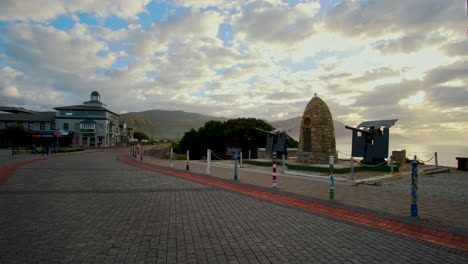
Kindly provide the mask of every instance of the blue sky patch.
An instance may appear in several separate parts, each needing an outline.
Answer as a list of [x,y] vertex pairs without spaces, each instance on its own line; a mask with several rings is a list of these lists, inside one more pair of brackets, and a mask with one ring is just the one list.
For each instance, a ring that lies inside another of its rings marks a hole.
[[232,25],[228,24],[220,24],[218,33],[217,37],[223,41],[224,46],[232,46],[232,43],[231,43],[234,39],[234,28]]
[[80,20],[80,22],[85,24],[92,25],[99,25],[99,21],[94,14],[90,13],[79,12],[78,14],[77,12],[77,16]]
[[162,3],[150,2],[146,7],[147,12],[143,12],[138,15],[139,19],[140,17],[140,22],[143,28],[148,28],[153,22],[158,21],[163,21],[167,19],[169,14],[169,12],[172,8],[172,6],[165,3]]
[[75,23],[71,16],[63,15],[58,17],[49,24],[53,26],[53,27],[62,30],[68,30],[74,27]]
[[127,28],[127,27],[130,23],[123,19],[119,18],[115,16],[107,17],[104,23],[104,26],[113,30],[117,30]]

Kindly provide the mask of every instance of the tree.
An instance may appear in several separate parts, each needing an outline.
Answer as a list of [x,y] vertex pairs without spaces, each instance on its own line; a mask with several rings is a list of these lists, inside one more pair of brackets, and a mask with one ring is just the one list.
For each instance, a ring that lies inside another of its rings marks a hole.
[[26,146],[30,144],[31,142],[31,137],[32,131],[28,129],[26,129],[21,125],[13,125],[1,130],[0,131],[0,142],[4,143],[5,144],[13,144],[16,146]]
[[134,132],[133,137],[136,139],[140,141],[145,139],[146,140],[150,139],[148,138],[150,137],[143,132],[137,131],[138,132]]
[[[210,149],[216,153],[224,155],[228,144],[233,144],[238,145],[245,154],[250,150],[252,153],[252,157],[256,157],[257,153],[257,148],[265,147],[266,143],[266,136],[265,132],[260,131],[255,128],[259,128],[263,130],[270,131],[274,129],[270,124],[262,120],[253,118],[239,118],[237,119],[231,119],[225,122],[215,121],[206,122],[205,125],[197,130],[193,129],[185,133],[179,144],[174,144],[174,151],[180,154],[186,153],[188,148],[190,151],[190,157],[194,159],[198,159],[206,155],[206,150]],[[287,146],[297,146],[297,141],[289,137],[287,141]]]

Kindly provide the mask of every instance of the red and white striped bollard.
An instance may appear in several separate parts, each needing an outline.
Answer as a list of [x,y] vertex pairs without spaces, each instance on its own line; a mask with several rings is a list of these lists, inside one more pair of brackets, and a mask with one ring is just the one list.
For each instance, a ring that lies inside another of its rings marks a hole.
[[273,188],[277,188],[277,162],[276,158],[277,160],[276,152],[273,152],[273,158],[272,162],[273,166],[272,171],[273,171],[272,182],[272,186]]

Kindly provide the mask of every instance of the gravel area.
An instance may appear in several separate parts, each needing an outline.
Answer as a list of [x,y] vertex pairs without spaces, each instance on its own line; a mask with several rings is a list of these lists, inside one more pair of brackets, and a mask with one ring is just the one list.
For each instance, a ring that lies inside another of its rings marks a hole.
[[[425,197],[435,197],[459,202],[468,203],[468,172],[451,169],[450,173],[441,173],[428,175],[426,174],[422,174],[418,175],[418,195]],[[406,175],[401,177],[388,179],[370,183],[363,184],[363,187],[368,188],[377,188],[386,191],[411,194],[411,175]]]

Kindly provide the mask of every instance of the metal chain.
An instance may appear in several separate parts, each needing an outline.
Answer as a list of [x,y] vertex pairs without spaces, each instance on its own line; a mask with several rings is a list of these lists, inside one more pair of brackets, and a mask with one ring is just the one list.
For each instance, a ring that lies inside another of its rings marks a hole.
[[364,164],[361,162],[358,163],[361,165],[367,167],[377,167],[387,163],[386,161],[385,161],[381,163],[376,165],[370,165]]

